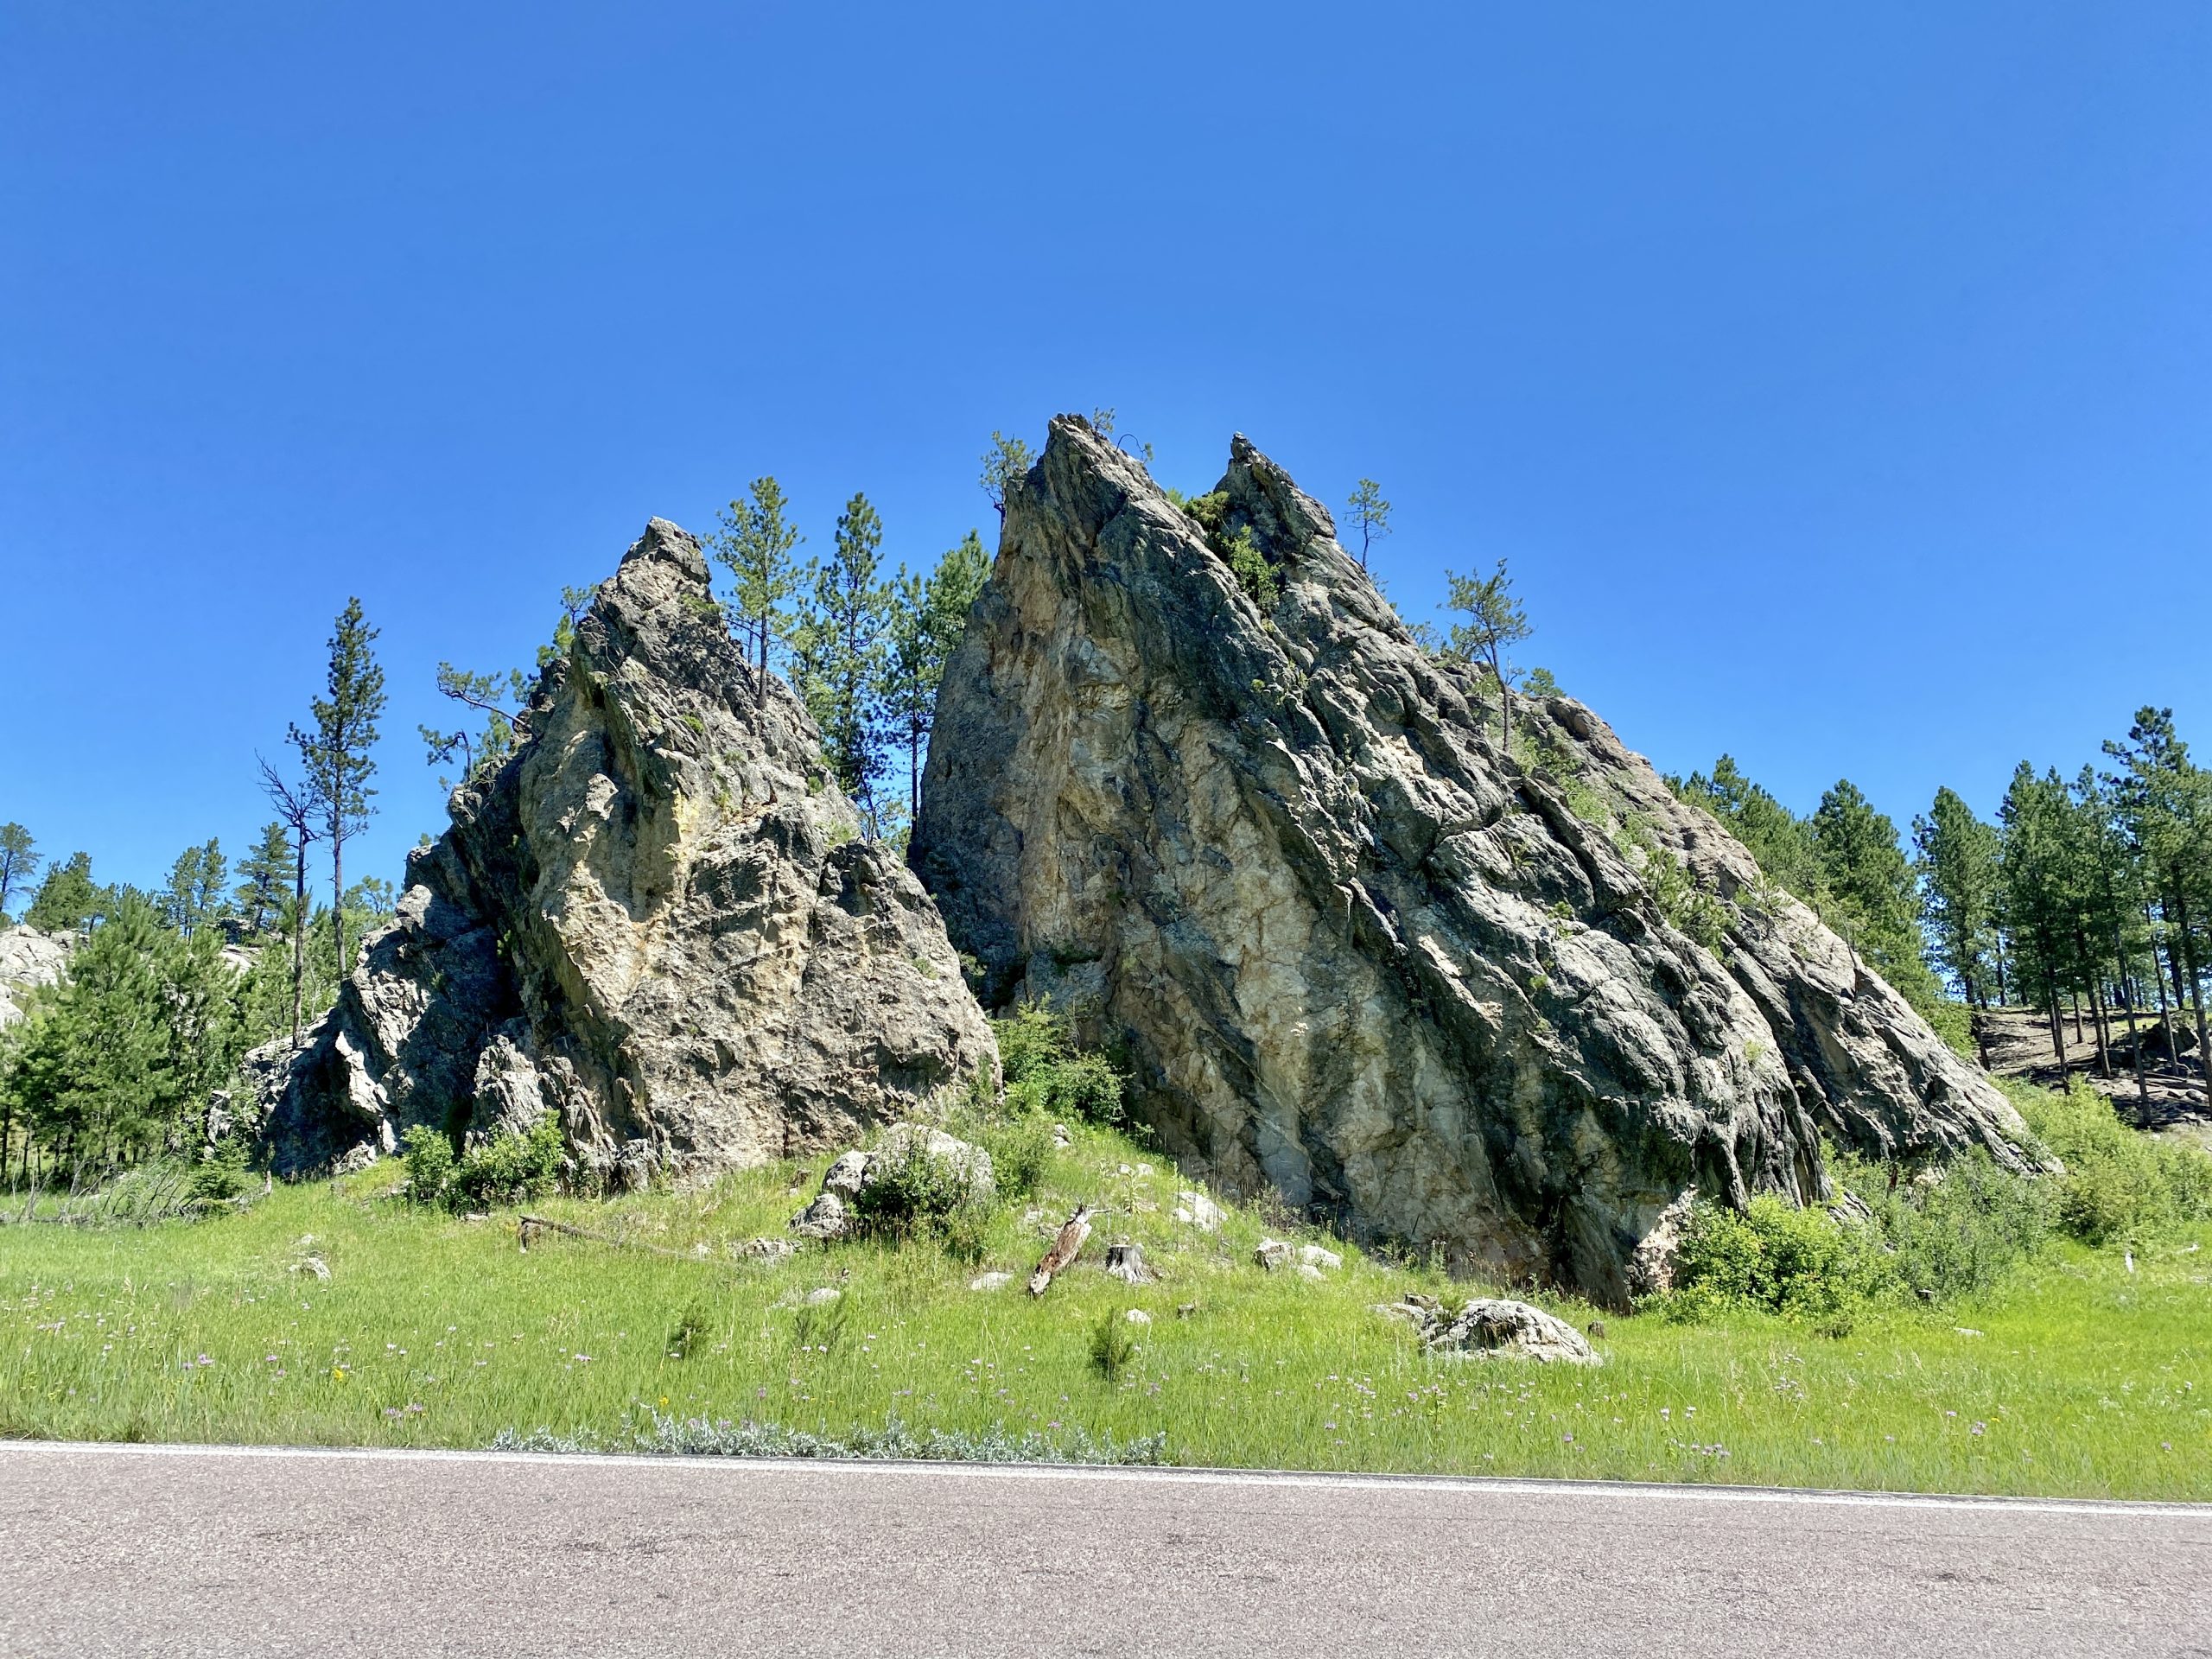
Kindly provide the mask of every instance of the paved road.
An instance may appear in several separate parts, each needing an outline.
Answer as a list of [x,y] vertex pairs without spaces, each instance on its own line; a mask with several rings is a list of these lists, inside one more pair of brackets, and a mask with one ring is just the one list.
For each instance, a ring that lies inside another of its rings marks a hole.
[[1050,1656],[1529,1655],[2212,1655],[2212,1507],[2012,1503],[1569,1484],[502,1456],[0,1444],[0,1655],[509,1656]]

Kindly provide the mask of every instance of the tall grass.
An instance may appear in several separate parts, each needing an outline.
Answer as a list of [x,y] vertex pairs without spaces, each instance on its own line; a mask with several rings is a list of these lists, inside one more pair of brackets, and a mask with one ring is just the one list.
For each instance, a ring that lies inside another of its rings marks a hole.
[[[1071,1147],[1049,1154],[1034,1198],[990,1216],[979,1267],[958,1260],[934,1236],[856,1242],[777,1261],[741,1253],[748,1238],[781,1235],[827,1160],[748,1172],[696,1192],[537,1201],[532,1210],[654,1251],[539,1233],[522,1253],[512,1214],[479,1222],[384,1198],[391,1173],[278,1191],[247,1212],[135,1229],[0,1228],[0,1433],[75,1438],[472,1446],[508,1442],[696,1449],[900,1445],[1131,1449],[1185,1464],[1761,1482],[1856,1487],[2206,1499],[2212,1486],[2212,1227],[2190,1223],[2123,1255],[2061,1237],[2008,1276],[1945,1307],[1882,1306],[1837,1337],[1787,1318],[1736,1310],[1690,1326],[1650,1313],[1606,1317],[1601,1370],[1439,1358],[1373,1309],[1414,1290],[1464,1295],[1478,1289],[1345,1249],[1346,1266],[1319,1283],[1253,1265],[1262,1218],[1234,1206],[1218,1235],[1172,1219],[1183,1177],[1112,1129],[1076,1122]],[[1090,1255],[1034,1301],[1019,1282],[1076,1202],[1099,1208]],[[1160,1281],[1130,1287],[1098,1269],[1104,1243],[1136,1241]],[[1107,1321],[1128,1344],[1109,1369],[1096,1352]],[[969,1289],[982,1268],[1016,1274],[1003,1289]],[[1594,1310],[1537,1298],[1581,1324]]]

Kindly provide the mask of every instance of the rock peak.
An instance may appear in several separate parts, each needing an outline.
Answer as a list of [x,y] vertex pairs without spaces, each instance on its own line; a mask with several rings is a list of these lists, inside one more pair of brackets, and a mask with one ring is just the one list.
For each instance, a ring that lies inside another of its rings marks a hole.
[[1069,1010],[1084,1038],[1127,1057],[1134,1109],[1181,1163],[1243,1193],[1266,1187],[1358,1238],[1440,1249],[1459,1268],[1506,1279],[1555,1278],[1611,1303],[1650,1287],[1690,1195],[1824,1197],[1823,1135],[1870,1155],[1918,1160],[1977,1146],[2019,1167],[2017,1116],[1806,907],[1776,892],[1718,823],[1687,807],[1588,710],[1566,698],[1516,702],[1511,752],[1501,743],[1496,694],[1467,667],[1430,657],[1340,546],[1328,513],[1240,434],[1209,520],[1193,517],[1079,418],[1062,417],[1008,512],[998,560],[944,682],[911,857],[995,1001],[1040,995]]
[[817,728],[780,680],[760,683],[706,593],[709,572],[696,537],[657,518],[596,593],[558,670],[543,677],[513,753],[454,792],[447,834],[410,857],[395,925],[374,938],[302,1053],[262,1050],[264,1134],[278,1168],[293,1173],[389,1151],[417,1123],[486,1135],[557,1115],[582,1183],[632,1185],[659,1171],[684,1178],[837,1146],[998,1066],[992,1037],[927,895],[887,845],[863,838],[860,817],[823,766]]

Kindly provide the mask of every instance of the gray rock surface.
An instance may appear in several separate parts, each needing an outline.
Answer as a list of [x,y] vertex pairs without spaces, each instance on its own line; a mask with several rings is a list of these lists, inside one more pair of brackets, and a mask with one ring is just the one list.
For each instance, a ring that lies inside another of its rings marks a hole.
[[[1807,1202],[1824,1195],[1821,1135],[1872,1155],[1929,1160],[1979,1146],[2019,1166],[2009,1103],[1802,905],[1768,887],[1750,855],[1709,817],[1685,806],[1580,702],[1519,703],[1512,755],[1471,673],[1429,657],[1334,537],[1329,515],[1241,436],[1234,444],[1216,537],[1162,493],[1137,461],[1065,416],[1011,501],[995,568],[945,679],[911,855],[960,947],[982,963],[988,1002],[1047,996],[1130,1068],[1132,1108],[1186,1169],[1240,1193],[1266,1186],[1353,1238],[1440,1249],[1456,1270],[1564,1281],[1615,1304],[1646,1287],[1656,1252],[1642,1249],[1691,1186],[1728,1201],[1770,1190]],[[1264,607],[1217,550],[1248,534],[1277,590]]]
[[49,934],[27,925],[0,926],[0,1027],[11,1024],[22,1018],[22,1007],[31,991],[59,982],[73,945],[74,935]]
[[1466,1301],[1455,1314],[1427,1297],[1413,1297],[1384,1311],[1413,1323],[1428,1350],[1452,1357],[1500,1357],[1594,1366],[1603,1363],[1582,1334],[1571,1325],[1527,1303],[1503,1299],[1476,1299]]
[[281,1046],[257,1053],[268,1141],[280,1172],[305,1172],[392,1147],[408,1126],[423,1122],[493,1134],[557,1111],[581,1173],[618,1186],[753,1164],[842,1143],[997,1065],[994,1042],[930,899],[887,846],[862,839],[858,815],[823,768],[816,731],[795,696],[772,677],[764,704],[715,605],[700,544],[674,524],[654,519],[580,620],[573,649],[540,678],[515,753],[499,770],[454,791],[448,833],[410,858],[395,924],[371,939],[334,1009],[294,1056]]

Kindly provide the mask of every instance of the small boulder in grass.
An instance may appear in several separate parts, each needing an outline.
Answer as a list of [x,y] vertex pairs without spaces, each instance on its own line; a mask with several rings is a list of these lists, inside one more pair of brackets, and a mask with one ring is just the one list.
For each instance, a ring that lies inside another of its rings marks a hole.
[[986,1293],[998,1290],[1011,1281],[1014,1275],[1008,1272],[995,1270],[982,1274],[970,1281],[969,1287],[971,1292]]
[[1226,1217],[1226,1213],[1220,1205],[1201,1191],[1185,1190],[1177,1193],[1178,1201],[1172,1211],[1172,1218],[1179,1224],[1194,1226],[1207,1233],[1217,1232]]
[[1297,1262],[1294,1247],[1286,1242],[1264,1237],[1254,1251],[1254,1259],[1256,1264],[1271,1272],[1292,1266]]
[[1306,1244],[1299,1247],[1297,1254],[1300,1266],[1319,1270],[1334,1270],[1343,1268],[1343,1258],[1340,1254],[1315,1244]]
[[1427,1350],[1449,1357],[1505,1357],[1595,1366],[1603,1363],[1583,1335],[1570,1324],[1528,1304],[1505,1299],[1473,1299],[1454,1313],[1426,1296],[1410,1298],[1383,1311],[1414,1325]]

